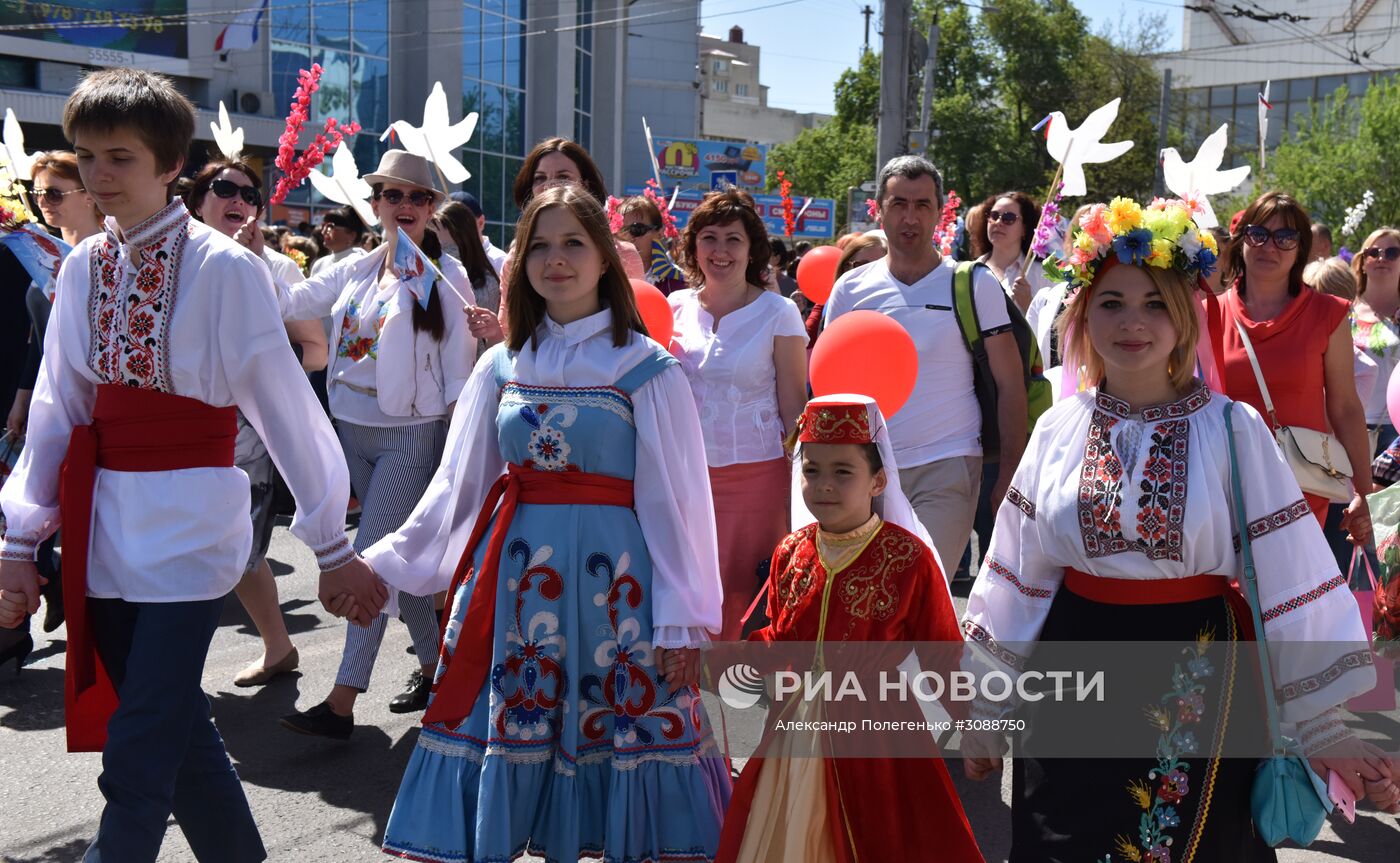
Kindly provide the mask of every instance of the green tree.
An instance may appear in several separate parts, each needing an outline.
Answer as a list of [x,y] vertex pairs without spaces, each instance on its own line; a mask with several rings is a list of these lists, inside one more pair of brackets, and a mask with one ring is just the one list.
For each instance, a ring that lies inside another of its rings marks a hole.
[[846,211],[847,189],[871,179],[875,157],[875,125],[868,123],[844,124],[834,121],[813,129],[806,130],[794,140],[771,148],[768,158],[769,189],[777,187],[776,170],[785,170],[794,184],[794,196],[801,194],[835,199],[836,203],[835,221],[838,226],[849,221]]
[[835,121],[844,127],[866,124],[875,125],[878,121],[880,84],[880,54],[868,51],[863,54],[856,68],[844,70],[834,86]]

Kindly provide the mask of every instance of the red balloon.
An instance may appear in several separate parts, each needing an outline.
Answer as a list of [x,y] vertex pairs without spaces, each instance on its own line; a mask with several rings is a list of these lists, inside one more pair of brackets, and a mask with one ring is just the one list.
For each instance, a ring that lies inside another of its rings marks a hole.
[[664,347],[669,347],[674,331],[674,322],[673,313],[665,295],[657,288],[643,280],[634,278],[629,280],[634,292],[635,300],[641,317],[650,337]]
[[796,277],[801,291],[815,304],[825,304],[832,291],[836,275],[836,271],[842,251],[835,246],[823,246],[812,249],[801,258],[798,264]]
[[870,310],[860,310],[841,315],[822,332],[810,356],[810,379],[814,395],[819,396],[849,393],[873,397],[886,419],[892,416],[906,403],[915,386],[918,370],[918,354],[912,337],[898,322],[882,313]]

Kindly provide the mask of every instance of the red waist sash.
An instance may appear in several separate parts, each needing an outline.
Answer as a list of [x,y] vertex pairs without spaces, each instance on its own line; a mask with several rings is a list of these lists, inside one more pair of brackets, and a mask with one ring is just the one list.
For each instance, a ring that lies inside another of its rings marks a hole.
[[1129,579],[1100,577],[1067,566],[1064,575],[1064,587],[1078,596],[1100,603],[1114,605],[1150,605],[1191,602],[1216,597],[1224,598],[1234,612],[1241,640],[1252,640],[1252,615],[1246,599],[1226,576],[1205,574],[1181,578],[1153,579]]
[[[232,467],[237,426],[236,407],[217,408],[191,398],[134,387],[109,384],[98,386],[91,425],[74,427],[61,471],[60,510],[64,535],[63,588],[68,636],[66,654],[65,711],[68,751],[101,751],[105,744],[107,722],[117,705],[117,694],[100,660],[86,612],[88,559],[90,548],[96,468],[129,472],[155,472],[201,467]],[[139,506],[139,500],[122,503]]]
[[422,723],[454,723],[468,716],[481,690],[491,665],[495,611],[502,551],[518,503],[553,505],[576,504],[633,507],[633,481],[591,473],[541,471],[510,463],[506,473],[493,485],[485,500],[455,572],[442,621],[444,631],[452,613],[453,600],[460,585],[472,575],[474,554],[495,514],[497,518],[489,538],[478,579],[471,596],[453,656],[442,655],[445,669],[433,686],[434,696]]

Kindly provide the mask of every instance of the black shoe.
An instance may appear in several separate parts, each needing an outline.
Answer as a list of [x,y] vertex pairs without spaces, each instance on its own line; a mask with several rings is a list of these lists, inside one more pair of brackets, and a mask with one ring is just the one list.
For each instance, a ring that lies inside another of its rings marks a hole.
[[346,717],[335,714],[327,703],[323,702],[304,712],[296,712],[283,717],[280,721],[283,726],[298,733],[313,736],[319,736],[342,741],[348,740],[354,729],[353,716]]
[[45,574],[48,580],[46,584],[41,587],[41,594],[45,601],[45,614],[42,626],[44,633],[51,633],[64,623],[66,617],[64,608],[62,582],[60,572],[55,568],[51,574]]
[[391,699],[388,706],[390,711],[394,713],[407,713],[425,710],[428,704],[431,682],[420,670],[415,670],[409,677],[405,691]]
[[[26,630],[22,636],[0,650],[0,667],[11,660],[15,660],[15,675],[19,675],[24,661],[33,650],[34,642],[31,634]],[[8,633],[14,630],[4,630]]]

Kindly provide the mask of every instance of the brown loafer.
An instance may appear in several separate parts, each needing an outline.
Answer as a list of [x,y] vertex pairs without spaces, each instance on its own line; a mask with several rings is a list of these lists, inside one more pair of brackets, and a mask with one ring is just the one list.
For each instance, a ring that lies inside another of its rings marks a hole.
[[299,664],[298,650],[294,646],[284,658],[271,666],[251,665],[239,672],[233,679],[234,685],[240,687],[252,687],[261,686],[267,683],[277,676],[295,670]]

